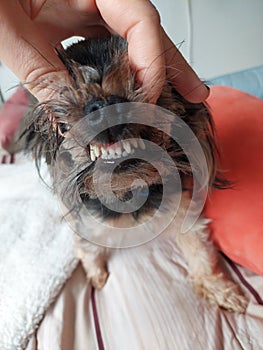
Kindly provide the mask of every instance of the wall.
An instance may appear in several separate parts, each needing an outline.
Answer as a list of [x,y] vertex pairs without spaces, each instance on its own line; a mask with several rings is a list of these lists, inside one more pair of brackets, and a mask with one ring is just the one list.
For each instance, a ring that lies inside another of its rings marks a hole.
[[153,0],[153,2],[159,10],[164,27],[175,43],[185,42],[181,47],[182,52],[201,77],[205,79],[263,64],[263,0]]
[[[175,43],[179,44],[180,48],[184,55],[198,73],[202,79],[208,79],[223,74],[263,64],[263,0],[153,0],[153,2],[160,11],[163,25]],[[17,79],[4,68],[0,65],[0,85],[6,96],[12,94],[7,89],[16,85]]]
[[2,92],[4,96],[4,98],[7,98],[12,95],[12,94],[15,90],[15,88],[14,88],[19,82],[15,75],[6,67],[2,64],[0,66],[0,87]]

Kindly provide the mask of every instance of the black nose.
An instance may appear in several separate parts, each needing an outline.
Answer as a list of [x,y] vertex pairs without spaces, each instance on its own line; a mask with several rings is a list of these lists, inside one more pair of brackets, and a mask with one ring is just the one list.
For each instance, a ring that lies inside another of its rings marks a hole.
[[[109,96],[103,100],[95,100],[86,106],[84,111],[86,115],[99,110],[107,106],[115,104],[123,103],[129,101],[125,98],[120,96],[115,95],[111,95]],[[91,115],[88,120],[89,120],[90,125],[94,125],[98,124],[102,122],[105,116],[103,112],[101,110],[101,113],[94,113],[94,115]]]
[[97,110],[98,110],[106,106],[107,104],[105,100],[97,100],[90,103],[90,104],[85,107],[85,113],[86,115],[96,111]]

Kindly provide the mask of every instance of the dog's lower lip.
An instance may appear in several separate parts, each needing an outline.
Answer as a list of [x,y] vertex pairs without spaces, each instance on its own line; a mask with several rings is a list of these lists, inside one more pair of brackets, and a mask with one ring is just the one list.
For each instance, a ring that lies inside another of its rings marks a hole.
[[132,139],[128,139],[122,140],[113,144],[108,144],[104,145],[96,143],[91,143],[89,147],[90,157],[91,161],[93,162],[97,160],[97,158],[100,158],[108,161],[112,159],[112,160],[121,158],[126,157],[135,153],[135,149],[139,148],[143,150],[145,150],[145,145],[144,141],[140,138],[130,138]]

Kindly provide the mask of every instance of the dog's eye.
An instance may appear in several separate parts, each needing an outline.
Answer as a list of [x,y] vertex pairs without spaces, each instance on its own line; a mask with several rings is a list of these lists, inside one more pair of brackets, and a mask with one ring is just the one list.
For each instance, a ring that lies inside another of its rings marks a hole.
[[71,127],[69,124],[65,123],[58,123],[57,128],[58,126],[58,131],[61,136],[65,136],[63,135],[71,129]]

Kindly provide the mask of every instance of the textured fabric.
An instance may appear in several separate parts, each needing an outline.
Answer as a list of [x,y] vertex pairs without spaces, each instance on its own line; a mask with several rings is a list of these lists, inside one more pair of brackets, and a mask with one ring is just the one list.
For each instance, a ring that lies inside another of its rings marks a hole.
[[27,350],[104,350],[205,350],[263,350],[262,338],[263,330],[263,277],[258,276],[243,268],[235,267],[240,270],[246,281],[250,282],[257,291],[262,303],[260,306],[254,296],[239,280],[233,271],[232,276],[240,283],[250,299],[249,306],[245,315],[236,314],[221,310],[195,295],[191,284],[187,277],[187,270],[185,261],[173,242],[161,236],[149,244],[140,247],[118,251],[111,257],[109,262],[110,276],[106,285],[101,291],[95,291],[95,298],[102,341],[99,345],[92,308],[90,287],[86,280],[85,275],[80,265],[74,272],[72,278],[66,283],[55,304],[50,307],[38,330],[30,340]]
[[212,219],[210,226],[213,238],[221,250],[233,260],[251,269],[257,273],[263,275],[263,155],[263,101],[253,96],[232,88],[219,86],[212,88],[208,101],[216,126],[220,153],[219,168],[223,170],[223,175],[234,183],[232,188],[224,191],[213,190],[208,200],[206,208],[206,216]]
[[76,265],[76,262],[73,257],[72,233],[66,224],[62,222],[58,204],[48,187],[41,182],[32,161],[23,161],[19,163],[19,159],[17,164],[0,164],[0,238],[1,242],[0,249],[0,350],[20,350],[27,340],[29,335],[33,333],[43,316],[45,311],[53,300]]

